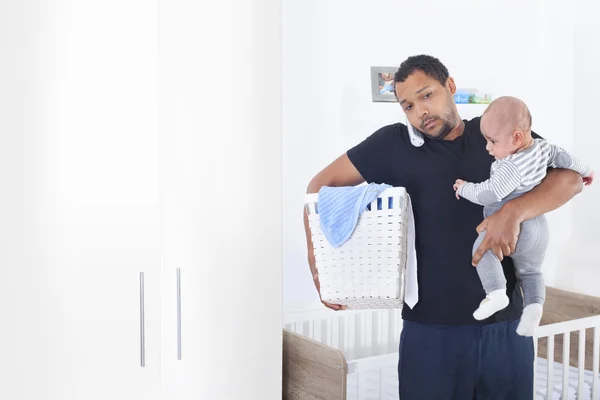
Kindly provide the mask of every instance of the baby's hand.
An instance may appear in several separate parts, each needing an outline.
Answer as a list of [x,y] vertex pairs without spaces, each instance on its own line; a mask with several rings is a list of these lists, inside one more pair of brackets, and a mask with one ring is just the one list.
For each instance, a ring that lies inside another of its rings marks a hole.
[[592,170],[592,173],[587,177],[582,178],[582,180],[585,186],[588,186],[592,184],[594,177],[594,173]]
[[458,179],[454,182],[456,183],[453,185],[454,192],[455,190],[455,195],[457,199],[460,199],[460,197],[458,193],[459,189],[466,183],[464,180]]

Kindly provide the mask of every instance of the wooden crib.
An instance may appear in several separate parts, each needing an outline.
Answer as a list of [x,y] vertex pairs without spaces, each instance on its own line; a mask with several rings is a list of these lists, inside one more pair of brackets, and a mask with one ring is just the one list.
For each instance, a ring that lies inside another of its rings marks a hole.
[[[294,400],[368,400],[398,399],[398,379],[397,375],[398,345],[402,323],[399,310],[353,310],[337,312],[322,309],[286,314],[284,318],[283,343],[283,399]],[[600,400],[600,299],[548,288],[543,322],[536,334],[535,392],[531,394],[533,399],[587,399]]]

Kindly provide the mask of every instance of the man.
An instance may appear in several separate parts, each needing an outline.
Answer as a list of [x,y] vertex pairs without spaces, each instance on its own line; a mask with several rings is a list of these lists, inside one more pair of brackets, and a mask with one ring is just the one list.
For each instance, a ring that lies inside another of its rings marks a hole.
[[[398,372],[401,400],[531,399],[533,392],[533,341],[531,337],[518,336],[516,330],[523,306],[522,296],[509,255],[514,251],[521,222],[556,209],[582,190],[581,178],[574,171],[551,169],[544,181],[533,190],[509,202],[499,211],[483,221],[482,207],[469,202],[457,201],[452,187],[458,175],[467,181],[480,182],[488,179],[493,158],[486,150],[486,141],[480,132],[479,117],[469,121],[461,120],[452,97],[457,88],[445,66],[436,58],[426,55],[412,56],[402,63],[394,78],[395,94],[411,125],[423,134],[426,142],[420,147],[412,146],[406,126],[399,123],[383,127],[318,173],[310,182],[307,193],[317,193],[322,186],[346,186],[357,185],[365,181],[405,187],[410,195],[415,216],[419,290],[419,301],[413,309],[405,305],[402,312],[404,323],[400,340]],[[490,248],[502,262],[510,305],[482,322],[472,317],[485,294],[474,266]],[[319,285],[307,218],[305,214],[309,265],[318,291]],[[487,230],[485,239],[473,256],[473,244],[480,230]],[[343,309],[340,305],[323,302],[325,306],[335,310]]]

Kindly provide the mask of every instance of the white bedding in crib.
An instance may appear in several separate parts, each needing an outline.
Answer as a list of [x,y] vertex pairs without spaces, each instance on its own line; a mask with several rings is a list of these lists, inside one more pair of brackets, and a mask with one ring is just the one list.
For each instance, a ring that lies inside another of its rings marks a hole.
[[[536,365],[536,393],[535,400],[548,400],[561,399],[562,388],[563,384],[563,363],[554,362],[553,372],[553,392],[551,397],[546,397],[548,380],[547,373],[547,369],[548,363],[546,359],[538,357]],[[586,400],[591,400],[591,393],[593,382],[593,375],[592,371],[584,370],[584,383],[582,395],[577,396],[579,377],[578,368],[569,366],[569,399]],[[597,398],[592,400],[598,400],[598,396]]]
[[[347,391],[347,400],[398,400],[398,383],[396,366],[394,365],[372,370],[364,371],[358,374],[352,374],[348,375]],[[547,360],[543,358],[538,358],[536,362],[536,369],[537,373],[536,382],[536,393],[535,400],[552,400],[561,398],[563,375],[563,364],[555,362],[554,367],[553,383],[554,391],[551,397],[546,398],[547,376]],[[600,400],[600,399],[591,399],[591,391],[593,379],[592,371],[585,370],[584,375],[584,390],[581,396],[576,397],[578,385],[578,369],[570,366],[569,373],[569,398],[580,400]]]

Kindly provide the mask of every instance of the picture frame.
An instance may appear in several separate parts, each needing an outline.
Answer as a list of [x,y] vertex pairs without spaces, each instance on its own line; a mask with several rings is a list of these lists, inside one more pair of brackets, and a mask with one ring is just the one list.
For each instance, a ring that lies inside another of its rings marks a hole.
[[371,66],[371,82],[372,102],[397,102],[396,96],[395,96],[393,84],[394,76],[398,69],[398,67],[380,66]]

